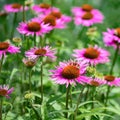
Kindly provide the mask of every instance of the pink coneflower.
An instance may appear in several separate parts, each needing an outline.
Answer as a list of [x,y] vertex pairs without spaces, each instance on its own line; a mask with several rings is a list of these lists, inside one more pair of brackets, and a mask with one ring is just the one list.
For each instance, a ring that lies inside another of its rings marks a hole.
[[85,77],[84,81],[85,83],[90,85],[91,86],[95,86],[96,87],[106,84],[106,81],[100,78],[95,78],[89,77]]
[[[9,13],[14,13],[23,11],[23,6],[21,4],[17,3],[12,3],[14,4],[9,4],[4,6],[4,10]],[[25,6],[25,10],[28,10],[28,8],[29,7]]]
[[20,32],[18,33],[25,34],[27,36],[32,35],[32,36],[36,35],[39,36],[44,34],[50,32],[50,31],[52,28],[47,24],[45,24],[42,22],[37,18],[34,18],[32,19],[28,22],[21,22],[18,27],[17,30]]
[[46,24],[48,24],[48,25],[53,27],[54,28],[61,29],[66,28],[66,24],[71,21],[71,17],[64,15],[59,11],[57,10],[55,10],[46,15],[39,15],[39,18],[43,20],[42,21]]
[[83,82],[84,76],[82,76],[86,71],[86,67],[89,65],[84,62],[78,62],[74,61],[76,62],[72,61],[67,61],[65,62],[60,62],[59,66],[56,67],[56,70],[50,70],[50,72],[52,72],[51,78],[56,82],[54,83],[61,84],[66,84],[66,87],[68,87],[68,85],[76,84],[76,82],[78,82],[82,84]]
[[95,65],[99,63],[105,63],[109,61],[109,58],[108,58],[110,54],[109,53],[109,52],[103,49],[98,47],[99,46],[97,46],[93,47],[85,48],[81,50],[76,49],[78,50],[74,50],[75,53],[73,55],[75,58],[79,60],[79,59],[84,60],[88,62],[93,65]]
[[117,44],[120,43],[120,28],[115,28],[117,29],[107,29],[107,32],[103,32],[103,40],[106,46],[112,46],[116,48]]
[[32,8],[32,10],[33,10],[37,13],[41,13],[46,14],[53,10],[58,10],[58,8],[53,7],[52,8],[50,4],[44,3],[42,3],[38,5],[34,5]]
[[91,6],[87,4],[86,4],[81,7],[74,7],[72,10],[73,13],[75,17],[74,16],[75,23],[76,25],[80,25],[80,24],[84,26],[90,26],[96,23],[102,23],[104,18],[104,17],[100,11],[96,9],[95,9]]
[[9,95],[10,94],[13,92],[14,88],[13,87],[9,89],[9,87],[4,85],[5,86],[1,86],[0,84],[0,96],[5,96],[6,98],[10,98]]
[[12,54],[19,53],[20,52],[20,48],[14,46],[7,42],[0,42],[0,58],[1,60],[3,54],[5,56],[7,52]]
[[108,75],[104,76],[104,78],[105,82],[106,81],[108,85],[113,86],[120,86],[120,78],[118,78],[112,75]]
[[35,59],[27,58],[23,58],[23,60],[22,60],[24,64],[27,68],[31,68],[34,67],[38,59],[37,58]]
[[32,59],[36,59],[37,57],[41,57],[46,56],[54,59],[55,57],[55,52],[56,54],[55,49],[50,48],[52,47],[46,46],[42,48],[38,48],[36,47],[32,48],[29,50],[25,52],[25,56]]

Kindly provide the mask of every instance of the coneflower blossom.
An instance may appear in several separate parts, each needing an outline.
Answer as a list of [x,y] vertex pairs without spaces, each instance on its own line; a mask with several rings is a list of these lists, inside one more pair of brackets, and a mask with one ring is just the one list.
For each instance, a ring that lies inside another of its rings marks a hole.
[[57,10],[53,10],[52,12],[48,12],[50,13],[46,15],[39,15],[39,18],[43,20],[42,21],[46,24],[49,24],[47,25],[54,27],[52,28],[56,28],[61,29],[66,28],[67,22],[68,24],[71,20],[71,17],[67,16],[63,14],[59,11]]
[[5,96],[6,98],[10,98],[9,95],[10,94],[13,92],[14,88],[13,87],[9,89],[9,87],[4,85],[2,87],[0,84],[0,96]]
[[118,78],[112,75],[107,75],[105,76],[104,77],[105,82],[106,81],[109,86],[120,86],[120,78]]
[[50,32],[50,31],[52,28],[47,24],[45,24],[42,22],[37,18],[34,18],[32,19],[28,22],[21,22],[18,27],[17,29],[19,33],[23,34],[27,36],[32,35],[32,36],[36,35],[39,36],[44,34]]
[[90,85],[91,86],[95,86],[96,87],[106,84],[106,81],[104,79],[100,78],[95,78],[89,77],[85,77],[84,80],[85,83]]
[[84,60],[92,65],[96,65],[96,64],[109,62],[109,58],[108,57],[110,56],[109,52],[103,49],[98,47],[99,46],[94,46],[96,47],[91,47],[82,49],[80,50],[78,49],[74,50],[74,52],[73,56],[78,60],[81,59],[79,60]]
[[[12,3],[14,4],[9,4],[4,6],[4,10],[9,13],[14,13],[23,11],[23,6],[21,4],[17,3]],[[25,10],[28,10],[28,8],[29,7],[25,6]]]
[[120,28],[115,28],[117,29],[107,29],[107,32],[103,32],[103,40],[106,46],[114,46],[112,47],[116,48],[117,44],[120,44]]
[[103,14],[98,10],[93,8],[92,6],[88,4],[85,4],[81,7],[76,7],[72,8],[72,12],[74,15],[74,20],[76,25],[80,25],[80,24],[84,26],[90,26],[96,23],[102,23],[104,18]]
[[36,47],[32,48],[29,50],[25,52],[25,56],[32,59],[37,59],[35,58],[46,56],[50,58],[54,58],[52,59],[56,58],[55,55],[56,52],[55,49],[50,48],[52,47],[46,46],[42,48],[38,48]]
[[51,74],[52,72],[51,76],[52,80],[56,82],[54,83],[61,84],[66,84],[66,87],[68,87],[68,85],[72,85],[73,83],[75,86],[76,82],[77,82],[81,84],[83,84],[83,81],[85,77],[83,75],[85,74],[87,66],[88,66],[88,64],[84,62],[80,61],[79,62],[75,61],[67,61],[65,62],[60,62],[59,66],[57,66],[55,70],[50,70]]
[[53,10],[58,10],[58,8],[53,7],[49,4],[45,3],[40,3],[42,4],[34,5],[32,8],[32,10],[36,12],[36,13],[40,13],[47,14]]
[[16,47],[12,45],[8,42],[0,42],[0,60],[4,54],[4,56],[5,56],[7,52],[12,54],[19,53],[20,52],[20,48]]
[[37,57],[36,59],[27,58],[23,58],[23,60],[22,60],[24,64],[27,68],[31,68],[34,67],[37,61]]

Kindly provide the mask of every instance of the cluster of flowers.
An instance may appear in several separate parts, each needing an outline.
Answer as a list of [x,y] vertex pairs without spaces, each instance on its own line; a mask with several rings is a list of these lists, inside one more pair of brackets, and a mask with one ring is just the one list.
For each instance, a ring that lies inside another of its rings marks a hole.
[[[96,65],[100,63],[105,63],[109,61],[109,56],[110,56],[109,52],[97,46],[93,47],[85,48],[81,50],[74,50],[74,54],[73,55],[76,59],[78,61],[72,61],[72,60],[64,62],[60,62],[59,66],[56,67],[56,70],[51,70],[49,71],[53,74],[51,76],[54,81],[59,84],[66,84],[67,87],[70,84],[76,84],[76,82],[80,83],[81,84],[89,84],[95,86],[103,85],[104,84],[119,86],[120,84],[120,78],[111,75],[107,75],[102,79],[98,78],[94,78],[85,76],[86,71],[88,66],[92,65]],[[66,24],[70,22],[72,18],[63,14],[62,13],[58,8],[53,7],[48,4],[44,3],[41,4],[32,6],[32,10],[37,14],[37,17],[30,19],[29,21],[21,22],[17,28],[18,32],[21,34],[28,36],[43,36],[48,33],[54,29],[61,29],[66,28]],[[72,8],[72,12],[74,16],[74,21],[76,25],[90,26],[97,23],[102,23],[104,18],[103,14],[98,10],[93,8],[91,5],[86,4],[81,7],[74,7]],[[26,59],[25,57],[23,61],[27,67],[33,67],[35,64],[38,58],[45,56],[49,57],[53,59],[55,56],[56,51],[49,46],[38,47],[34,46],[35,47],[25,52]],[[116,28],[118,29],[111,29],[113,30],[108,29],[108,31],[103,33],[104,37],[104,41],[107,46],[113,46],[116,48],[120,41],[120,28]],[[21,49],[12,45],[8,42],[0,42],[0,58],[1,60],[3,56],[5,56],[7,52],[12,53],[10,54],[19,53]],[[15,3],[14,4],[4,5],[4,10],[8,13],[14,12],[12,13],[23,11],[23,6],[21,4]],[[0,88],[0,95],[8,97],[8,93],[9,94],[13,91],[12,87],[9,91],[7,86],[2,86]],[[25,5],[24,10],[28,10],[29,8]]]

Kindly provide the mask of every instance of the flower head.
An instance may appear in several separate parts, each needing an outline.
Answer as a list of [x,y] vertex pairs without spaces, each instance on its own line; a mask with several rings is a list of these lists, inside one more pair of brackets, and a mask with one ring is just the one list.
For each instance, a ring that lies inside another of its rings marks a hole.
[[0,96],[6,96],[4,97],[9,98],[9,94],[11,94],[13,92],[14,88],[10,88],[9,90],[9,87],[4,85],[5,86],[0,86]]
[[57,10],[52,10],[54,11],[47,13],[49,14],[43,15],[39,15],[39,18],[42,19],[42,20],[44,23],[50,25],[48,26],[52,26],[52,28],[62,29],[66,27],[66,24],[70,22],[71,21],[71,17],[67,16],[63,14],[59,11]]
[[58,10],[58,8],[52,7],[51,6],[51,5],[46,3],[42,3],[38,5],[34,5],[32,8],[32,10],[36,12],[36,13],[40,13],[47,14],[51,11],[54,10]]
[[39,36],[42,35],[46,33],[50,32],[50,31],[52,28],[50,26],[46,25],[37,18],[34,18],[32,19],[28,22],[21,22],[18,27],[17,29],[19,33],[23,34],[27,36],[32,35],[33,37],[35,33],[38,37]]
[[50,48],[52,47],[46,46],[42,48],[38,48],[36,47],[32,48],[29,50],[25,52],[25,56],[29,58],[35,59],[36,58],[46,56],[54,59],[55,57],[55,52],[56,54],[55,49]]
[[103,40],[106,46],[113,46],[115,49],[117,46],[117,44],[120,44],[120,28],[115,28],[117,29],[107,29],[107,32],[103,32]]
[[66,84],[66,87],[68,87],[68,85],[74,84],[75,86],[76,82],[78,82],[82,84],[83,82],[84,76],[82,76],[86,71],[86,67],[89,65],[84,62],[71,61],[67,61],[65,62],[60,62],[59,66],[56,67],[56,70],[50,70],[51,74],[52,72],[51,78],[58,84]]
[[91,86],[95,86],[96,87],[106,84],[106,81],[100,78],[95,78],[89,77],[85,77],[84,81],[85,83],[90,85]]
[[[21,4],[17,3],[12,3],[14,4],[9,4],[4,6],[4,10],[9,13],[14,13],[23,11],[23,6]],[[28,10],[28,7],[25,6],[25,10]]]
[[75,24],[78,25],[82,24],[84,26],[90,26],[96,23],[102,23],[104,18],[104,17],[100,11],[96,9],[94,9],[91,5],[87,4],[85,4],[81,7],[75,7],[72,9],[72,13],[73,13],[75,17],[74,16]]
[[7,42],[0,42],[0,58],[1,60],[3,54],[5,56],[7,52],[8,52],[12,54],[19,53],[20,52],[20,48],[14,46]]
[[107,75],[105,76],[104,77],[105,82],[106,81],[109,86],[120,86],[120,78],[118,78],[112,75]]
[[22,60],[24,64],[27,68],[31,68],[34,67],[37,61],[37,57],[36,59],[27,58],[23,58],[23,60]]
[[97,46],[93,47],[85,48],[81,50],[77,49],[79,50],[74,50],[75,53],[72,55],[77,59],[79,59],[84,60],[88,62],[93,65],[95,65],[101,63],[105,63],[109,61],[109,57],[108,59],[109,55],[109,52],[103,49],[98,47],[99,46]]

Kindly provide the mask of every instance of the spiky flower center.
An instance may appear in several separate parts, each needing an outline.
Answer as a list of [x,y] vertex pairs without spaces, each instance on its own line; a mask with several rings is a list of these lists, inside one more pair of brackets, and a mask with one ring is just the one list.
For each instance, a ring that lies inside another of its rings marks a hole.
[[5,42],[0,42],[0,50],[5,50],[9,47],[9,43]]
[[120,37],[120,28],[116,28],[115,31],[115,35],[119,37]]
[[98,82],[94,80],[93,80],[89,83],[93,86],[97,86],[95,87],[99,86],[99,82]]
[[87,20],[89,20],[93,18],[93,14],[89,12],[87,12],[83,14],[82,19]]
[[109,82],[111,82],[115,80],[115,77],[111,75],[106,75],[108,76],[104,76],[104,79]]
[[36,50],[34,54],[37,55],[44,56],[45,55],[47,51],[45,49],[41,48],[40,48]]
[[50,5],[45,3],[41,3],[39,6],[42,8],[49,9],[51,6]]
[[93,8],[92,6],[88,4],[84,4],[83,6],[82,4],[82,10],[90,12]]
[[68,66],[64,67],[61,74],[63,78],[64,77],[66,79],[74,79],[78,77],[79,77],[80,73],[79,67],[78,69],[76,66],[72,65],[66,65]]
[[49,14],[52,15],[58,19],[61,18],[62,14],[63,13],[56,11],[54,11]]
[[7,94],[7,90],[3,89],[0,89],[0,94],[1,96],[5,96]]
[[84,54],[84,57],[91,59],[93,59],[98,58],[98,57],[100,53],[98,50],[91,47],[89,48],[87,48]]
[[12,8],[16,9],[20,9],[21,8],[21,4],[15,3],[13,5],[12,3]]
[[26,25],[28,26],[28,30],[32,32],[38,32],[41,28],[40,24],[37,22],[30,22]]
[[52,25],[50,26],[55,26],[56,24],[56,19],[53,15],[49,15],[47,16],[43,19],[43,22],[46,24]]

